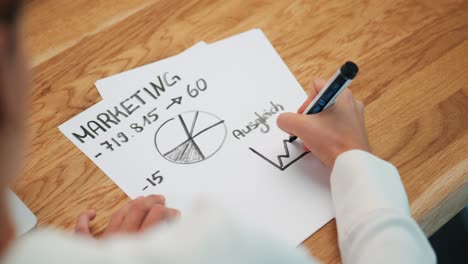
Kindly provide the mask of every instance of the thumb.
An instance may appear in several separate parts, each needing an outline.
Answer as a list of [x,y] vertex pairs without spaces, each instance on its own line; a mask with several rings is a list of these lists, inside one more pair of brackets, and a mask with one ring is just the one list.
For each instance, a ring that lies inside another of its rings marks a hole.
[[280,129],[292,135],[296,135],[297,137],[297,132],[303,125],[303,123],[304,115],[300,114],[290,113],[282,113],[277,119],[277,124]]
[[89,227],[90,221],[92,221],[96,216],[96,211],[94,210],[88,210],[83,212],[78,216],[75,227],[75,233],[78,234],[91,235],[91,233]]

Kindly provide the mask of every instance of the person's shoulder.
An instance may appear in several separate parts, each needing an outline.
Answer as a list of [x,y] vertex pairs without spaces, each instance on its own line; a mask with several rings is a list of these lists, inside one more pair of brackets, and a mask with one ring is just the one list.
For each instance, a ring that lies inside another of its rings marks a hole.
[[156,227],[141,234],[129,235],[122,234],[98,240],[92,238],[54,230],[42,230],[33,232],[17,240],[11,248],[4,263],[26,264],[33,263],[44,264],[68,263],[72,264],[85,263],[89,264],[100,263],[226,263],[311,263],[311,259],[306,252],[267,235],[252,226],[242,224],[219,207],[204,204],[200,206],[177,221],[161,224]]

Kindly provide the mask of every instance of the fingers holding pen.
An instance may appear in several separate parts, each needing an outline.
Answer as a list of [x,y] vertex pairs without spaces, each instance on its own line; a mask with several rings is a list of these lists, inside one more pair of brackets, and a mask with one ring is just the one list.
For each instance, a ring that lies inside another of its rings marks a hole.
[[317,95],[325,86],[327,81],[321,78],[314,78],[310,85],[309,89],[307,93],[308,94],[308,98],[306,100],[300,107],[297,112],[298,113],[303,113],[304,111],[307,107]]

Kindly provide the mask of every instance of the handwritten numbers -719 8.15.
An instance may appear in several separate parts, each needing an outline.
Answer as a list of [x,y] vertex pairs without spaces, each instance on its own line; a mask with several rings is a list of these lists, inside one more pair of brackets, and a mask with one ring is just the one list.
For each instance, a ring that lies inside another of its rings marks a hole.
[[[100,143],[100,145],[111,151],[113,151],[121,147],[125,143],[129,142],[130,137],[133,137],[133,135],[129,136],[124,132],[118,132],[115,136],[111,138]],[[134,123],[130,124],[130,128],[131,128],[137,133],[142,132],[146,126],[150,125],[158,120],[160,116],[156,112],[157,108],[155,108],[142,117],[142,123]],[[102,155],[102,153],[98,153],[100,154],[95,155],[96,158]]]
[[127,143],[129,140],[128,136],[124,133],[123,132],[119,132],[116,137],[113,137],[109,140],[103,141],[105,142],[100,143],[101,146],[104,146],[111,151],[114,151],[114,143],[115,145],[115,146],[120,147],[123,145],[121,144]]
[[137,122],[130,124],[130,128],[134,130],[135,132],[139,133],[143,131],[146,126],[150,125],[155,122],[159,119],[159,115],[156,112],[157,108],[155,108],[142,117],[141,123]]

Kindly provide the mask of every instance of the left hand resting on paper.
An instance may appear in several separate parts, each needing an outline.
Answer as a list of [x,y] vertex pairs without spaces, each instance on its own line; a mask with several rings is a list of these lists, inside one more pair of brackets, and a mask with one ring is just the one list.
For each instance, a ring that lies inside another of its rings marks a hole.
[[[140,197],[127,203],[116,212],[113,215],[107,226],[107,227],[102,236],[105,237],[116,234],[121,234],[138,233],[155,226],[160,223],[174,218],[180,215],[180,211],[165,206],[165,197],[160,195],[152,195],[145,197]],[[75,229],[76,234],[92,235],[91,234],[89,226],[91,221],[97,216],[95,210],[88,210],[81,213],[77,219]]]

